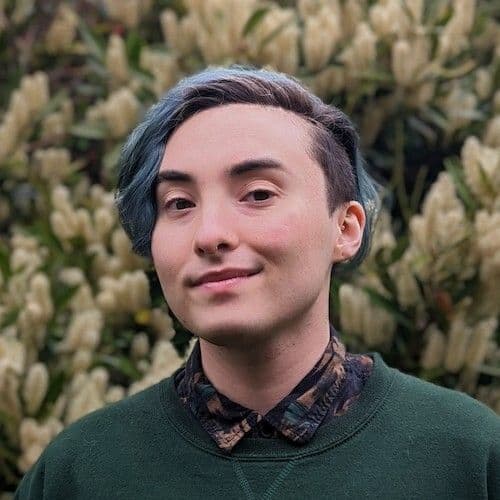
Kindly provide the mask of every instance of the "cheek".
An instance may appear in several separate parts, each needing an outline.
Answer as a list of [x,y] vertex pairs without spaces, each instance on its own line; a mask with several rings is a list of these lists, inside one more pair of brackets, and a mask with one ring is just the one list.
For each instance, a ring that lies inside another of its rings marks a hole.
[[275,220],[268,220],[253,231],[253,242],[268,259],[276,264],[285,263],[305,269],[310,269],[312,265],[319,271],[323,267],[318,263],[323,262],[328,263],[331,255],[332,235],[332,229],[333,225],[330,219],[317,212],[301,208]]
[[163,266],[163,262],[165,259],[165,251],[162,244],[162,238],[159,236],[159,232],[155,229],[152,234],[151,241],[151,252],[152,258],[155,268],[159,271]]
[[308,227],[304,222],[304,218],[294,213],[290,213],[285,216],[277,217],[276,219],[268,218],[261,225],[255,226],[246,234],[252,234],[255,246],[261,249],[262,253],[267,254],[271,260],[276,260],[289,259],[292,254],[302,251],[307,243],[307,236]]
[[163,290],[169,283],[173,283],[172,277],[176,274],[177,265],[176,260],[178,253],[174,245],[168,245],[168,239],[164,236],[161,235],[161,231],[154,230],[152,235],[151,244],[151,248],[153,263],[160,280]]

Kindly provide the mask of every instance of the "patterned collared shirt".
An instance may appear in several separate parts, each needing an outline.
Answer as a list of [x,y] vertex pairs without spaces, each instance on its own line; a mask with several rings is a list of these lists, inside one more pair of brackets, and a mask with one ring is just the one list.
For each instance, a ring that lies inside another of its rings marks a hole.
[[334,417],[344,414],[358,398],[373,368],[373,360],[369,355],[347,353],[334,328],[330,324],[330,340],[321,358],[293,390],[266,414],[262,415],[235,402],[218,392],[205,375],[202,368],[199,342],[197,342],[183,370],[179,371],[175,380],[177,392],[183,404],[189,409],[212,438],[222,450],[229,452],[244,436],[255,437],[276,438],[280,435],[298,444],[305,444],[312,438],[319,426]]

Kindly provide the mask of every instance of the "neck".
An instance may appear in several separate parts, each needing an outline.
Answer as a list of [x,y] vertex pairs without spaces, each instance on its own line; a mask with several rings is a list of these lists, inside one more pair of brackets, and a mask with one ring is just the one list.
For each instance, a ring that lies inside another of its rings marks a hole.
[[266,340],[250,346],[219,346],[200,338],[200,344],[202,364],[205,374],[218,391],[233,401],[264,415],[281,401],[304,377],[322,356],[330,337],[328,315],[325,315],[320,321],[312,321],[296,322],[278,334],[262,335]]

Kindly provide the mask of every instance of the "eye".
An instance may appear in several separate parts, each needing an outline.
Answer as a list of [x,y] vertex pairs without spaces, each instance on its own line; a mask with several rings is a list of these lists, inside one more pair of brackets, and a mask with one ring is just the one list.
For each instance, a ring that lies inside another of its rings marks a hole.
[[[247,196],[254,195],[255,197],[255,201],[259,202],[268,201],[271,197],[276,195],[272,191],[264,189],[257,189],[248,193]],[[264,198],[261,197],[264,196]]]
[[168,201],[165,205],[165,209],[170,210],[174,204],[177,209],[178,210],[182,210],[190,207],[182,206],[185,203],[192,203],[192,202],[184,198],[177,197],[179,198],[174,198]]
[[[178,211],[182,211],[186,209],[190,208],[188,204],[194,205],[192,204],[194,203],[187,199],[178,197],[172,199],[165,203],[164,208],[169,211],[171,210]],[[249,192],[245,197],[246,198],[249,196],[254,195],[254,202],[264,202],[268,200],[276,194],[271,191],[264,189],[257,189]]]

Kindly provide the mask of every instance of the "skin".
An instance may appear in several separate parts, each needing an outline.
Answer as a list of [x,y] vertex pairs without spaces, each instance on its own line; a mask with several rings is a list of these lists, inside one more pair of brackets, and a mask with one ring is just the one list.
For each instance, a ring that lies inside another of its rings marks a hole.
[[[170,170],[182,171],[193,177],[194,182],[161,181],[157,190],[158,215],[152,237],[152,258],[168,305],[182,324],[200,338],[202,364],[206,375],[218,391],[240,404],[265,414],[293,389],[320,358],[329,340],[329,296],[330,274],[333,263],[353,256],[361,244],[365,215],[361,205],[354,200],[342,205],[332,215],[328,213],[325,178],[320,166],[308,153],[311,143],[311,125],[298,115],[279,108],[248,104],[231,104],[202,111],[185,121],[168,140],[160,168],[161,175]],[[222,294],[187,285],[190,278],[209,271],[226,267],[249,268],[261,271]],[[241,162],[263,158],[280,164],[282,169],[270,168],[251,171],[236,177],[229,177],[226,170]]]

